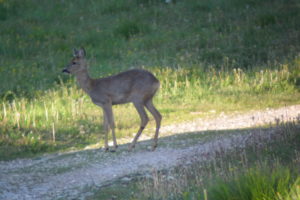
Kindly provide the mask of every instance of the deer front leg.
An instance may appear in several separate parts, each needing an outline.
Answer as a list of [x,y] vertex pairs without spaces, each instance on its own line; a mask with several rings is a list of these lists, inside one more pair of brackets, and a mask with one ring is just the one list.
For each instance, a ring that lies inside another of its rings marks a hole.
[[105,133],[105,151],[107,152],[109,150],[108,141],[109,125],[106,114],[103,108],[103,126]]
[[111,103],[107,103],[103,105],[103,109],[106,117],[106,119],[110,127],[110,128],[112,131],[113,145],[114,147],[112,151],[115,151],[117,148],[118,147],[115,134],[115,125],[112,109],[112,105]]

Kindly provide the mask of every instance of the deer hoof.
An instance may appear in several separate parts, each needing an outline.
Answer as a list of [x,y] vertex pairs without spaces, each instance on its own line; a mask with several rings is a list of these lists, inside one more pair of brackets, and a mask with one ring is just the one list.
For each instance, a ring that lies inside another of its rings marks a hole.
[[115,146],[108,151],[112,152],[116,152],[117,148],[117,146]]
[[156,147],[157,147],[157,145],[153,145],[151,149],[151,151],[155,151]]
[[128,151],[131,152],[133,150],[134,146],[129,146]]

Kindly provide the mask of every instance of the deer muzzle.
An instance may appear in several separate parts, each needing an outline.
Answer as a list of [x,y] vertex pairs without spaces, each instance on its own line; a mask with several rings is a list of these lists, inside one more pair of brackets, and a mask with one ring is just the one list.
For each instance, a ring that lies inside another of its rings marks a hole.
[[68,73],[69,75],[70,71],[67,69],[63,69],[62,72],[64,73]]

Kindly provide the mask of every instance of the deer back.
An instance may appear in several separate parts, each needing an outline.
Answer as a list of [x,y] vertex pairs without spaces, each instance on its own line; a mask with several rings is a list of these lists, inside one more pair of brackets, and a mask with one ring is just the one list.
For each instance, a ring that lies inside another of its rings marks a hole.
[[92,88],[89,94],[94,102],[98,102],[103,103],[110,102],[113,104],[119,104],[137,101],[145,101],[150,98],[152,98],[159,87],[159,81],[155,78],[153,74],[148,71],[139,69],[134,69],[127,71],[123,72],[116,75],[111,76],[94,80]]

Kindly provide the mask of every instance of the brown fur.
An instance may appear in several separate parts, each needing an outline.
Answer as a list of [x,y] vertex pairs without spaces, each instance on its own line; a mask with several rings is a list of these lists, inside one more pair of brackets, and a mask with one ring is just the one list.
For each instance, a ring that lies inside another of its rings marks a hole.
[[153,74],[148,71],[140,69],[135,69],[123,72],[116,75],[110,76],[104,78],[94,79],[90,78],[87,68],[87,64],[85,58],[85,51],[82,47],[80,50],[74,50],[74,57],[63,71],[69,73],[74,74],[80,87],[89,95],[94,103],[103,109],[105,136],[105,149],[108,150],[108,135],[109,129],[111,129],[113,138],[114,150],[117,148],[117,143],[115,135],[115,124],[112,109],[112,105],[128,103],[132,102],[136,108],[141,119],[141,126],[128,150],[132,150],[135,146],[138,139],[149,120],[145,110],[145,106],[156,120],[156,129],[153,146],[153,150],[157,147],[157,143],[160,125],[162,117],[153,104],[152,99],[159,88],[160,84],[157,78]]

